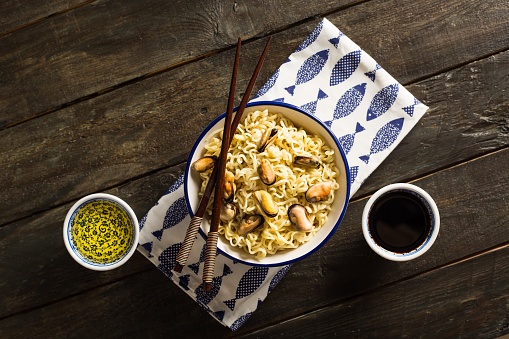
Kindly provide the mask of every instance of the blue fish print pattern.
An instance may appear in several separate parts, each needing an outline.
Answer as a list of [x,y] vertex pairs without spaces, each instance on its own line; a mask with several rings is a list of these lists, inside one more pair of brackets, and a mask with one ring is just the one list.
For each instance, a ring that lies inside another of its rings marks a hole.
[[188,287],[190,275],[184,275],[179,277],[179,284],[182,288],[186,290],[186,291],[189,290],[189,287]]
[[201,284],[195,291],[197,300],[204,305],[208,305],[217,295],[220,289],[222,282],[223,277],[233,273],[230,268],[226,265],[224,265],[222,275],[213,278],[211,285],[211,289],[209,291],[205,291]]
[[139,225],[139,230],[141,231],[143,228],[145,224],[147,219],[147,215],[146,215],[140,220]]
[[295,85],[285,88],[286,91],[292,95],[294,94],[295,86],[303,84],[311,80],[317,76],[321,71],[325,65],[328,59],[329,55],[329,50],[327,49],[318,52],[313,55],[306,60],[299,69],[297,73]]
[[388,86],[379,91],[373,98],[367,112],[367,121],[372,120],[386,113],[389,109],[394,103],[397,97],[399,89],[399,85],[397,83]]
[[411,117],[413,117],[414,111],[414,107],[419,104],[421,102],[414,97],[414,103],[412,105],[405,107],[401,108]]
[[225,313],[225,311],[218,311],[216,312],[212,312],[212,315],[218,319],[220,321],[222,321],[224,317]]
[[279,76],[280,70],[279,68],[263,86],[257,93],[253,99],[255,99],[263,95],[269,91],[275,84]]
[[356,134],[365,130],[364,126],[363,128],[358,122],[354,133],[348,134],[343,136],[339,138],[338,139],[346,155],[347,154],[348,154],[352,147],[354,143]]
[[180,242],[169,247],[161,253],[158,259],[160,263],[158,267],[167,277],[171,278],[173,274],[172,270],[175,264],[178,253],[182,245]]
[[372,82],[375,82],[376,75],[376,71],[382,68],[381,67],[381,66],[377,64],[376,63],[375,69],[371,71],[364,73]]
[[177,180],[167,191],[164,195],[166,195],[176,191],[177,189],[181,187],[184,182],[184,175],[181,175]]
[[304,110],[309,113],[314,115],[316,112],[317,105],[318,101],[324,99],[328,97],[328,95],[320,89],[319,89],[317,97],[317,99],[302,106],[300,108]]
[[323,20],[313,31],[301,44],[294,52],[295,53],[299,52],[303,50],[312,44],[317,39],[320,34],[323,27]]
[[358,157],[367,164],[368,164],[371,155],[385,150],[393,144],[399,135],[403,127],[404,118],[399,118],[391,121],[379,129],[372,142],[370,149],[370,153],[364,156]]
[[335,119],[336,120],[347,116],[354,112],[361,102],[364,96],[367,83],[363,83],[353,87],[348,90],[341,96],[336,105],[333,116],[333,119],[324,123],[330,128]]
[[[254,313],[252,312],[250,312],[238,318],[230,327],[231,330],[233,331],[237,330],[240,326],[246,322],[249,317]],[[259,307],[262,301],[259,298],[258,301],[257,308]]]
[[235,298],[230,300],[224,301],[224,303],[229,309],[233,311],[235,307],[236,300],[240,299],[249,295],[256,291],[266,278],[268,271],[269,267],[253,267],[248,270],[240,280],[239,284],[237,288]]
[[350,167],[350,183],[353,184],[358,174],[359,168],[359,166],[352,166],[354,167]]
[[242,326],[253,313],[254,312],[250,312],[240,317],[230,326],[230,330],[235,331]]
[[168,209],[165,217],[163,223],[163,228],[159,230],[152,233],[158,240],[161,240],[163,231],[167,229],[175,226],[179,223],[189,214],[187,206],[184,197],[181,197],[174,202]]
[[272,279],[269,285],[268,292],[269,294],[273,289],[279,282],[288,271],[291,267],[291,265],[286,265],[288,266],[284,266],[281,270],[280,269]]
[[202,250],[200,254],[199,261],[196,263],[188,265],[189,268],[197,275],[199,270],[200,264],[205,261],[206,248],[206,244],[204,244]]
[[327,40],[332,44],[333,44],[335,48],[338,48],[340,39],[340,38],[345,35],[341,32],[340,31],[338,37]]
[[343,82],[349,78],[354,72],[357,68],[360,62],[361,58],[361,50],[357,50],[359,51],[354,51],[349,53],[344,56],[337,62],[332,71],[330,79],[330,86],[334,86],[339,84]]
[[152,258],[154,256],[151,254],[153,246],[153,242],[149,242],[141,245],[139,246],[141,246],[146,250],[148,254],[148,258]]
[[275,99],[272,101],[279,102],[285,102],[285,101],[284,97],[282,97],[280,98]]

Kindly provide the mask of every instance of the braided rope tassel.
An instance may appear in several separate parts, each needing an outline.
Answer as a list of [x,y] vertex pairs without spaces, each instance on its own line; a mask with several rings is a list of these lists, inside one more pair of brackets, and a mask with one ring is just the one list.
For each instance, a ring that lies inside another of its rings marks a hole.
[[196,216],[194,216],[191,220],[188,228],[186,232],[185,238],[177,256],[176,262],[182,266],[185,266],[190,253],[203,218]]
[[209,232],[207,238],[207,250],[205,256],[205,262],[203,271],[203,275],[204,289],[209,290],[213,279],[214,273],[215,259],[217,251],[218,236],[219,232]]

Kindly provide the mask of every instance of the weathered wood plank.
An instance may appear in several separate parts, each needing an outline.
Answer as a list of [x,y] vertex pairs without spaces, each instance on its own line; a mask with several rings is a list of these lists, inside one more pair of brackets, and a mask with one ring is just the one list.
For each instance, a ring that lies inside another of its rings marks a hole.
[[134,0],[99,0],[76,9],[48,19],[38,24],[0,38],[0,101],[0,128],[44,111],[144,75],[235,44],[240,35],[244,40],[263,35],[326,11],[354,2],[350,0],[310,2],[303,0],[278,3],[270,1],[251,1],[247,2],[227,1],[194,1],[192,5],[187,1],[166,1],[150,0],[141,2]]
[[433,247],[424,255],[409,262],[394,262],[383,259],[375,254],[366,243],[361,230],[361,217],[367,198],[358,201],[349,205],[347,212],[339,230],[329,242],[314,255],[295,264],[271,295],[277,306],[266,302],[261,305],[261,309],[252,316],[253,328],[261,322],[269,321],[273,317],[272,324],[286,319],[288,315],[297,316],[316,308],[324,307],[338,300],[342,300],[454,261],[509,241],[507,202],[509,198],[509,178],[504,170],[509,160],[509,148],[506,149],[420,179],[413,183],[427,191],[434,199],[438,206],[441,218],[441,227],[439,235]]
[[[36,27],[30,27],[0,39],[0,87],[4,88],[0,95],[0,128],[48,110],[141,76],[234,44],[239,35],[245,39],[263,35],[352,1],[344,0],[339,3],[299,1],[289,1],[276,5],[272,2],[239,3],[231,1],[226,6],[222,1],[195,3],[191,9],[186,2],[130,1],[98,1],[47,20]],[[422,77],[505,48],[509,45],[509,25],[505,19],[509,15],[507,2],[503,0],[477,1],[456,0],[444,2],[440,0],[424,0],[408,2],[404,0],[384,1],[375,0],[367,2],[327,16],[331,21],[369,53],[384,67],[399,80],[403,82]],[[292,42],[291,49],[285,52],[285,57],[305,38],[319,21],[315,20],[305,24],[305,28],[290,29],[284,36]],[[129,16],[137,17],[136,21],[126,20]]]
[[[411,262],[396,263],[382,259],[372,252],[364,241],[359,222],[366,199],[352,203],[339,231],[320,251],[294,265],[268,298],[240,330],[245,333],[297,317],[291,324],[297,324],[302,314],[347,299],[345,303],[331,308],[331,317],[339,310],[339,320],[331,323],[337,331],[353,329],[371,331],[378,327],[370,327],[370,322],[354,322],[359,317],[373,319],[380,315],[380,308],[392,303],[402,308],[385,308],[385,317],[374,322],[386,320],[386,325],[414,308],[420,312],[415,318],[408,316],[403,331],[412,337],[425,330],[417,328],[415,333],[410,325],[425,319],[435,326],[444,315],[450,318],[444,325],[447,330],[465,326],[465,333],[476,333],[471,324],[463,324],[463,314],[468,320],[489,314],[494,316],[484,319],[483,329],[497,329],[504,320],[504,313],[499,307],[501,301],[506,303],[507,285],[507,251],[496,260],[491,258],[481,264],[473,264],[477,259],[454,265],[453,273],[447,273],[448,267],[427,275],[422,273],[474,253],[509,241],[507,202],[509,198],[509,179],[504,171],[509,157],[509,148],[423,178],[415,183],[429,192],[437,202],[441,216],[441,231],[436,243],[429,252]],[[202,337],[206,335],[228,336],[228,331],[219,325],[161,273],[154,269],[86,292],[42,308],[9,317],[0,322],[0,335],[5,336],[14,333],[21,335],[36,332],[43,336],[52,333],[67,336],[95,335],[108,332],[115,337],[135,332],[158,337],[169,332],[175,335]],[[318,330],[312,323],[314,312],[303,319],[304,331]],[[268,329],[263,336],[272,336],[290,329],[283,324],[282,331]],[[427,310],[421,304],[427,294],[435,298]],[[470,302],[461,304],[456,302],[468,300],[465,295],[476,296],[481,303]],[[326,324],[320,323],[320,328],[326,334],[333,330]],[[399,280],[419,274],[409,282],[394,283]],[[423,287],[423,293],[411,294],[421,283]],[[451,286],[445,292],[434,285]],[[391,300],[397,292],[403,299]],[[48,270],[45,275],[48,279],[54,275]],[[356,310],[354,314],[348,312],[350,305]],[[488,271],[478,271],[479,267],[485,267]],[[62,259],[58,259],[60,266],[65,264]],[[485,225],[490,225],[489,232],[484,229]],[[491,276],[496,280],[482,280]],[[96,324],[86,327],[84,322]]]
[[35,1],[28,1],[6,0],[0,2],[0,36],[19,28],[39,21],[51,15],[61,12],[90,1],[80,0],[65,0]]
[[[72,200],[91,192],[115,185],[125,180],[184,160],[198,135],[217,114],[225,109],[226,95],[231,70],[227,70],[233,57],[233,51],[228,51],[95,98],[0,132],[0,188],[4,193],[0,198],[0,223],[4,223]],[[391,172],[391,181],[402,180],[446,166],[453,160],[459,162],[507,144],[507,104],[503,94],[507,89],[509,70],[507,66],[509,56],[506,52],[416,85],[412,88],[422,91],[424,102],[434,108],[410,135],[389,159],[394,165]],[[265,41],[259,41],[245,46],[239,71],[239,87],[244,89]],[[264,78],[287,57],[288,53],[276,53],[295,44],[282,35],[276,35],[273,43],[275,55],[269,59],[263,73]],[[419,171],[409,174],[399,165],[408,162],[417,163]],[[470,66],[478,70],[474,78],[464,83],[465,76],[470,76]],[[389,182],[383,175],[370,188]],[[477,93],[475,97],[464,94],[473,90]],[[472,134],[470,126],[476,126],[477,131]]]
[[419,276],[344,302],[312,312],[301,317],[257,331],[243,337],[248,338],[274,337],[276,335],[306,337],[314,336],[325,337],[341,337],[398,338],[406,337],[411,338],[496,338],[509,333],[509,244],[505,246],[469,260],[428,273]]
[[[508,95],[509,85],[509,53],[505,52],[471,64],[416,83],[407,87],[415,96],[431,107],[426,116],[379,167],[366,181],[355,196],[361,196],[373,191],[381,185],[417,177],[443,167],[446,164],[460,163],[474,154],[483,154],[507,146],[509,142],[509,108]],[[478,96],[479,92],[487,93],[482,98]],[[402,166],[406,168],[403,176],[400,170]],[[409,162],[413,166],[403,166]]]
[[[137,253],[132,257],[130,261],[118,269],[104,272],[96,272],[83,268],[72,259],[63,245],[62,234],[63,222],[67,213],[73,202],[7,226],[0,228],[0,275],[2,279],[0,283],[0,319],[8,315],[57,300],[87,289],[117,280],[129,274],[154,267],[141,254]],[[159,172],[154,175],[145,177],[106,191],[123,199],[132,207],[140,220],[182,173],[185,163]]]

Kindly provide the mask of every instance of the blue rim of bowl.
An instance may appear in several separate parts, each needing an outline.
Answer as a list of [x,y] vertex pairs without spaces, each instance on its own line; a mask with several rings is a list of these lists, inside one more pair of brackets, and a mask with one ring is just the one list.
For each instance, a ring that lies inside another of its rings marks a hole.
[[[136,226],[132,217],[130,213],[121,205],[117,202],[111,199],[104,197],[98,197],[96,198],[88,199],[75,208],[66,226],[66,232],[67,240],[71,249],[74,253],[80,260],[88,265],[96,267],[108,267],[116,264],[124,259],[131,251],[133,246],[135,246],[135,237],[134,235]],[[83,256],[75,247],[72,241],[72,224],[77,214],[82,208],[91,203],[96,201],[106,201],[112,203],[123,210],[129,218],[130,221],[133,228],[133,238],[131,243],[129,247],[125,253],[122,257],[112,262],[104,263],[99,263],[91,261]]]
[[[347,188],[345,204],[338,220],[325,239],[312,250],[294,259],[274,264],[267,264],[248,262],[230,255],[218,248],[217,247],[218,252],[232,260],[251,266],[274,267],[288,265],[303,259],[312,254],[324,245],[336,231],[344,216],[349,202],[351,182],[350,181],[350,174],[348,162],[346,156],[342,147],[334,133],[323,122],[313,115],[297,107],[287,103],[268,101],[258,101],[256,102],[248,103],[245,108],[267,105],[285,107],[299,112],[314,120],[322,126],[329,134],[332,137],[340,152],[345,165]],[[207,127],[200,135],[193,146],[187,162],[184,180],[184,190],[186,203],[191,217],[191,219],[194,215],[187,193],[188,191],[188,185],[187,185],[192,157],[195,152],[198,145],[212,127],[216,125],[217,122],[225,118],[226,114],[225,112],[211,122]],[[199,231],[200,235],[206,240],[207,236],[200,226]],[[236,106],[232,112],[237,112],[238,108]]]

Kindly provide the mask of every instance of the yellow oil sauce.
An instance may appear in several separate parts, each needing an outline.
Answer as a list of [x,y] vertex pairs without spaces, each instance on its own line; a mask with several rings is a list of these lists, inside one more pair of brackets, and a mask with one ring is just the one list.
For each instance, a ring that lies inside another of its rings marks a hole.
[[72,232],[71,240],[78,253],[91,262],[99,264],[113,263],[122,258],[129,250],[133,241],[133,224],[130,217],[124,209],[112,202],[104,200],[96,200],[86,204],[79,209],[72,223],[71,234]]

